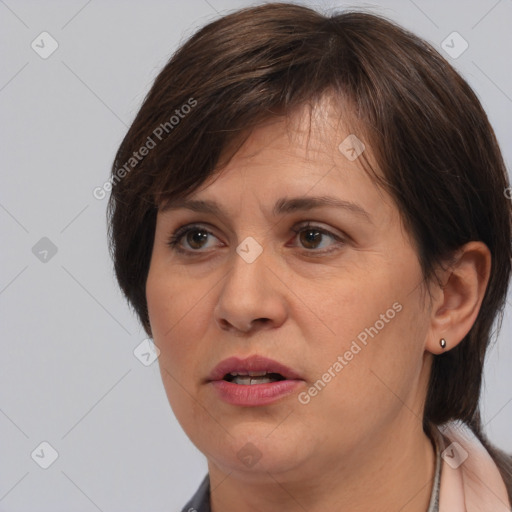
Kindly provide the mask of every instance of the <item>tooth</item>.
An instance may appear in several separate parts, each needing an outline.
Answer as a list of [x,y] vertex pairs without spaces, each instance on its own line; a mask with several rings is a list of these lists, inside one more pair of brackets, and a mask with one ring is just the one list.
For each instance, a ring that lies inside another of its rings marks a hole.
[[250,385],[270,383],[276,382],[276,380],[272,378],[268,377],[251,377],[246,375],[244,376],[239,375],[233,378],[231,382],[240,385]]
[[263,376],[267,374],[267,372],[265,371],[251,371],[247,373],[249,374],[248,375],[252,377],[253,376]]
[[260,378],[258,379],[251,379],[251,385],[254,384],[259,384],[270,383],[274,382],[274,380],[270,378]]

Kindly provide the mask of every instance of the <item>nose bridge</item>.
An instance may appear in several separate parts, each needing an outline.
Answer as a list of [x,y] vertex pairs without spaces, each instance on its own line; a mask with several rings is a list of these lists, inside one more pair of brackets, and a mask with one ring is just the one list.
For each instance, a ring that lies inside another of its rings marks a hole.
[[236,289],[247,287],[246,292],[252,293],[260,287],[256,285],[263,284],[266,267],[269,263],[267,258],[269,250],[264,248],[263,244],[259,243],[253,236],[248,236],[237,246],[232,260],[231,269],[227,277],[230,281],[229,286],[234,285]]
[[270,319],[279,323],[283,319],[279,318],[285,309],[281,303],[275,286],[278,282],[268,267],[271,263],[268,258],[270,251],[252,237],[247,237],[237,247],[233,257],[231,267],[225,278],[224,284],[220,292],[216,309],[217,320],[224,324],[228,323],[239,330],[244,331],[249,330],[253,321],[259,319]]

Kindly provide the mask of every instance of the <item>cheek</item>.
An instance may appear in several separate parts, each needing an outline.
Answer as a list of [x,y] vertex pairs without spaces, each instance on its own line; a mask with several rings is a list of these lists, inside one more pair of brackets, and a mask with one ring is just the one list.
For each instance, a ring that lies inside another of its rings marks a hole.
[[[190,286],[185,288],[182,284],[183,280],[177,274],[150,268],[146,285],[146,293],[149,317],[154,341],[160,352],[159,362],[173,375],[180,376],[193,361],[194,355],[194,348],[198,345],[193,341],[199,337],[195,331],[200,327],[197,319],[203,316],[199,310],[201,306],[201,295],[199,289]],[[185,290],[189,290],[186,294]]]
[[[375,415],[376,410],[384,415],[395,412],[406,403],[416,387],[422,366],[424,345],[428,324],[428,312],[423,305],[421,290],[415,283],[421,282],[421,270],[411,260],[408,264],[383,266],[371,272],[366,272],[333,285],[328,294],[323,294],[322,319],[334,333],[320,345],[311,346],[310,361],[315,361],[314,376],[323,381],[329,381],[318,394],[323,398],[313,399],[319,407],[318,414],[322,408],[328,405],[340,413],[339,422],[348,412],[354,422],[363,421],[368,414]],[[317,300],[321,299],[319,290]],[[336,377],[329,377],[334,373]]]
[[184,325],[194,326],[194,319],[199,317],[201,308],[205,301],[205,296],[208,290],[202,282],[188,277],[185,270],[165,261],[163,257],[157,255],[150,267],[146,284],[146,295],[149,315],[153,333],[158,335],[163,341],[170,337]]
[[194,417],[200,417],[202,409],[199,403],[194,398],[196,394],[194,377],[198,373],[197,365],[200,360],[200,343],[202,326],[198,320],[205,317],[199,310],[202,304],[200,294],[191,287],[186,287],[191,293],[185,293],[182,289],[179,277],[153,271],[148,274],[146,289],[149,317],[155,344],[160,350],[158,361],[163,385],[170,405],[178,421],[186,432],[192,428]]
[[[329,350],[329,355],[323,358],[322,364],[315,364],[316,370],[307,390],[311,394],[308,404],[300,406],[301,418],[306,427],[314,431],[318,430],[320,423],[327,432],[343,433],[335,442],[345,446],[368,442],[379,436],[385,426],[391,424],[404,410],[419,411],[419,405],[417,401],[418,380],[421,372],[422,352],[420,345],[415,337],[417,329],[411,330],[410,321],[418,321],[408,304],[402,304],[403,309],[376,334],[369,329],[377,323],[373,315],[367,316],[368,321],[365,327],[352,325],[353,336],[344,337],[337,342],[337,347]],[[356,336],[361,333],[367,334],[366,344],[360,342]],[[406,416],[414,419],[414,414],[406,412]],[[302,394],[302,405],[307,398]],[[378,313],[387,311],[378,309]],[[318,351],[314,349],[314,354],[318,355]]]

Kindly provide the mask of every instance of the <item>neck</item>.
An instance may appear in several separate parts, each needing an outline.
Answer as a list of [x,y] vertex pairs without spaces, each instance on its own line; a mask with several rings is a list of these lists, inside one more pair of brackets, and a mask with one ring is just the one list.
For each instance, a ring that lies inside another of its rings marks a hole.
[[236,472],[224,471],[210,461],[209,468],[211,488],[211,512],[269,512],[277,510],[286,510],[292,512],[323,512],[330,509],[339,511],[396,510],[403,512],[425,512],[428,508],[434,477],[435,455],[431,440],[423,431],[420,421],[407,410],[402,413],[409,416],[408,421],[394,422],[389,431],[382,433],[343,456],[339,454],[319,463],[311,463],[306,467],[302,465],[299,473],[274,475],[264,472],[253,479],[239,476]]

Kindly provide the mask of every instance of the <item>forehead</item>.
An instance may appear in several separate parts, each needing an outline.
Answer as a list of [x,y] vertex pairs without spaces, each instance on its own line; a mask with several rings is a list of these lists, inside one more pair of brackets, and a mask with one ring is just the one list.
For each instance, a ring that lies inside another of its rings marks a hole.
[[[353,161],[351,152],[345,152],[350,149],[350,141],[361,141],[368,138],[363,132],[362,123],[355,118],[350,107],[340,102],[339,98],[331,94],[324,94],[320,99],[300,105],[286,114],[268,118],[249,130],[243,133],[244,141],[243,145],[237,149],[235,155],[239,165],[244,158],[249,159],[264,151],[279,153],[272,158],[285,158],[292,157],[301,158],[307,161],[311,159],[314,164],[323,159],[337,160],[340,153],[346,156],[348,161]],[[220,162],[234,155],[233,146],[241,139],[238,138],[228,145],[221,154]],[[370,151],[366,151],[366,156],[371,157]],[[348,139],[348,143],[339,148]]]
[[[295,112],[292,116],[269,119],[251,130],[241,147],[237,150],[226,165],[209,177],[201,187],[186,198],[172,199],[165,202],[160,209],[161,213],[182,209],[221,217],[232,216],[244,205],[254,206],[254,211],[261,209],[271,218],[299,211],[310,211],[321,208],[333,208],[370,223],[374,215],[383,217],[384,209],[389,208],[390,203],[363,169],[358,157],[346,152],[347,142],[353,146],[355,135],[350,133],[340,117],[328,104],[324,103]],[[356,147],[353,152],[357,153],[369,146],[357,137],[362,146]]]
[[234,171],[246,180],[252,180],[252,185],[261,188],[265,183],[270,187],[281,187],[285,183],[289,186],[309,187],[314,183],[317,190],[322,187],[332,188],[343,185],[347,188],[356,185],[361,186],[376,187],[375,180],[370,177],[368,170],[372,169],[378,176],[382,174],[376,163],[372,152],[371,143],[361,128],[362,124],[355,122],[352,115],[335,103],[331,97],[325,97],[316,103],[304,105],[285,116],[269,119],[261,123],[246,134],[242,145],[225,158],[226,164],[220,167],[204,185],[208,186],[222,176]]

